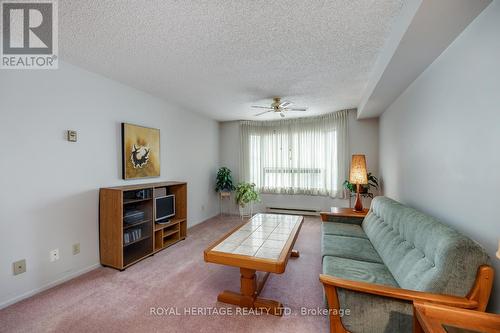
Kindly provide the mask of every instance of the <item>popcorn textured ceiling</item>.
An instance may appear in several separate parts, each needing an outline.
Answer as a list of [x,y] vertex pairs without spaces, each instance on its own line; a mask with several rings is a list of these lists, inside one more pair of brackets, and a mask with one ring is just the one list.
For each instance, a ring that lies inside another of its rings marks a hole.
[[[391,25],[403,6],[403,0],[346,0],[334,1],[304,0],[288,1],[280,0],[240,1],[228,0],[182,1],[146,0],[66,0],[59,2],[59,43],[61,59],[139,89],[168,101],[218,120],[254,119],[255,110],[250,109],[250,105],[271,103],[272,96],[281,96],[299,106],[309,106],[307,113],[296,112],[294,116],[315,115],[358,106],[364,89],[379,53],[390,33]],[[274,119],[278,115],[270,114],[258,119]]]

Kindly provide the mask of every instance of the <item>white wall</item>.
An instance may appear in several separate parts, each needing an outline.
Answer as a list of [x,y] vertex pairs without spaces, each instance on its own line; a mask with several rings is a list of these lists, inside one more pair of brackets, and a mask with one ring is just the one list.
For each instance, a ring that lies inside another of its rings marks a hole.
[[[218,213],[218,203],[214,191],[214,178],[218,165],[218,123],[197,114],[181,110],[147,94],[65,63],[60,63],[60,70],[3,71],[0,75],[0,140],[2,148],[0,165],[0,307],[41,288],[94,267],[98,264],[98,191],[99,187],[165,180],[180,180],[188,182],[188,219],[190,227]],[[120,122],[128,122],[161,129],[161,177],[138,181],[121,181]],[[12,262],[23,258],[27,259],[27,272],[17,276],[12,275]],[[64,132],[68,129],[78,130],[78,143],[65,142]],[[59,248],[61,260],[49,263],[49,250]],[[81,254],[72,256],[72,243],[81,243]]]
[[495,291],[492,298],[491,309],[500,312],[500,260],[495,257],[500,231],[500,149],[500,39],[498,35],[500,28],[500,1],[492,3],[416,81],[395,101],[383,115],[380,122],[380,162],[385,194],[430,214],[455,227],[484,246],[492,258],[497,274]]
[[[357,120],[355,110],[349,113],[349,142],[351,154],[362,153],[366,155],[368,169],[378,176],[378,159],[379,155],[378,146],[379,142],[378,133],[378,119]],[[267,206],[280,206],[304,208],[318,208],[322,210],[329,210],[331,206],[348,207],[350,203],[346,200],[334,199],[329,197],[317,196],[295,195],[267,194],[263,194],[261,204],[256,206],[256,210],[263,210]],[[240,180],[239,175],[239,151],[240,140],[239,121],[220,122],[220,161],[221,165],[229,167],[233,172],[234,178],[236,182]],[[236,204],[231,204],[231,213],[235,214],[239,211]],[[369,207],[369,200],[364,200],[364,205]]]

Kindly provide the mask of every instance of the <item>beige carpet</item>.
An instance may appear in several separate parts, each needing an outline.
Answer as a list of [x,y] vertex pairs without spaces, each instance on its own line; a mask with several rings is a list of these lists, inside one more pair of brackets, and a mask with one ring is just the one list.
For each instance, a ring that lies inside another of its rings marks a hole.
[[[306,218],[295,246],[301,253],[300,258],[290,259],[285,273],[280,275],[271,274],[262,292],[261,297],[282,301],[292,312],[282,317],[237,313],[238,308],[215,301],[219,292],[225,289],[239,291],[239,269],[203,262],[203,249],[242,221],[233,216],[213,218],[189,230],[187,239],[121,272],[108,268],[100,268],[0,311],[0,332],[261,332],[328,332],[328,317],[312,313],[315,309],[323,307],[322,287],[318,279],[321,269],[320,240],[320,218]],[[302,307],[309,309],[310,315],[301,315]]]

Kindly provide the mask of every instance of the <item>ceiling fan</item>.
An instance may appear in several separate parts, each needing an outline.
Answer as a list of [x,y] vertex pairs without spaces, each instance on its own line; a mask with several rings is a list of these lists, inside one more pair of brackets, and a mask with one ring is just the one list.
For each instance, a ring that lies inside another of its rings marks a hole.
[[281,97],[275,97],[272,102],[270,106],[251,106],[252,108],[265,109],[267,110],[260,113],[254,115],[259,116],[270,112],[274,112],[279,113],[282,118],[285,117],[285,112],[290,111],[305,111],[308,109],[306,108],[292,108],[293,103],[288,101],[281,101]]

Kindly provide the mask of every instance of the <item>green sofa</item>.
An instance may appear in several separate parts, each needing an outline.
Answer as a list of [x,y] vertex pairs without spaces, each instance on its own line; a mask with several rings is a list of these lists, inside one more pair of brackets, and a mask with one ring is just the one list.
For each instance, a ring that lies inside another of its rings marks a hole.
[[330,217],[322,223],[322,280],[331,310],[349,309],[349,315],[330,315],[331,330],[337,332],[369,333],[386,332],[412,332],[413,318],[412,301],[434,301],[484,311],[491,289],[493,270],[488,264],[490,259],[481,246],[450,227],[441,223],[435,219],[386,197],[376,197],[372,202],[370,210],[365,218]]

